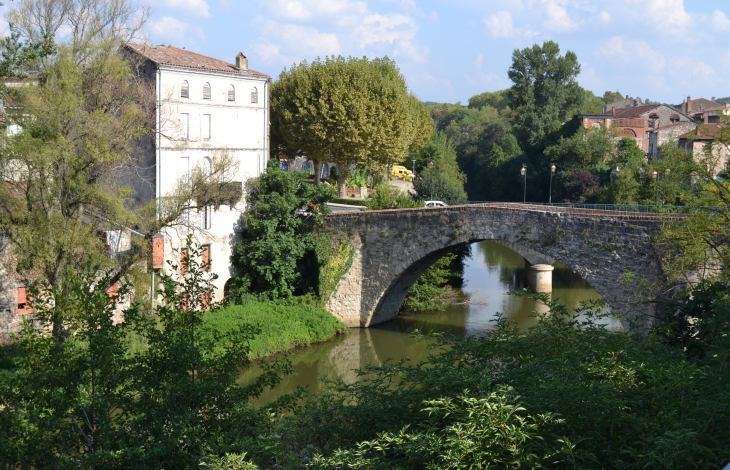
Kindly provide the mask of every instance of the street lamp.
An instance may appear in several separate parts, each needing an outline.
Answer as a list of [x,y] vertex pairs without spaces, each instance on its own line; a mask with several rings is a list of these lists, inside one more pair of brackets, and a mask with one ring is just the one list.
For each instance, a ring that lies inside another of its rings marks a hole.
[[655,182],[655,206],[659,205],[658,204],[658,184],[657,180],[658,176],[658,173],[655,169],[652,174],[652,176]]
[[670,170],[669,168],[666,168],[664,174],[665,174],[664,179],[664,186],[663,205],[666,201],[667,193],[667,181]]
[[[432,171],[430,171],[430,196],[430,200],[433,200],[433,186],[434,176]],[[432,170],[434,165],[433,161],[430,161],[428,165],[429,169],[430,170]]]
[[417,160],[413,159],[412,162],[413,162],[412,165],[412,171],[413,177],[415,180],[415,161]]
[[524,178],[524,186],[523,199],[523,203],[526,203],[526,164],[523,163],[522,166],[520,173]]
[[550,185],[549,200],[549,204],[552,204],[551,200],[552,196],[552,183],[553,175],[555,174],[556,170],[556,166],[555,164],[551,164],[550,170],[551,168],[550,181]]

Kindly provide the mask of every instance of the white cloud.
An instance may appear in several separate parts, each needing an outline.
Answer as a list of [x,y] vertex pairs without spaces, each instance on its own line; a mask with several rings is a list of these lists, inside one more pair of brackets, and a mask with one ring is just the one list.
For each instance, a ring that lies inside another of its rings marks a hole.
[[649,46],[649,44],[642,40],[635,41],[629,40],[625,40],[618,36],[614,36],[603,43],[596,51],[597,55],[610,61],[614,67],[636,70],[648,70],[654,72],[659,72],[665,68],[666,61],[663,55]]
[[182,9],[201,17],[205,18],[209,18],[210,16],[209,6],[206,0],[163,0],[162,3],[168,7],[175,9]]
[[329,33],[323,33],[314,28],[291,24],[278,25],[278,37],[288,44],[290,49],[305,56],[337,55],[341,53],[341,47],[337,34]]
[[595,68],[591,67],[584,63],[581,63],[581,72],[578,78],[579,83],[584,87],[590,89],[594,89],[604,87],[604,82],[600,75],[596,72]]
[[570,17],[565,6],[566,0],[541,0],[542,8],[546,18],[543,22],[543,25],[549,30],[560,32],[565,32],[577,29],[577,25]]
[[689,13],[685,10],[684,4],[684,0],[633,0],[637,3],[646,5],[648,16],[658,29],[666,33],[674,33],[683,31],[688,28],[693,24],[693,20]]
[[529,26],[525,28],[515,28],[512,13],[507,11],[499,11],[484,18],[483,22],[485,23],[487,30],[493,37],[502,38],[515,38],[520,37],[529,39],[538,36],[538,33],[530,29]]
[[317,22],[328,21],[339,26],[351,24],[358,18],[368,14],[367,2],[351,0],[269,0],[263,4],[273,17],[296,22],[306,22],[310,21]]
[[391,14],[387,15],[376,14],[366,16],[356,31],[355,34],[358,39],[358,44],[361,48],[374,43],[383,42],[387,42],[393,44],[394,40],[403,39],[409,41],[415,37],[416,31],[415,23],[410,17],[400,14]]
[[396,57],[402,57],[413,62],[426,63],[429,50],[427,48],[419,46],[418,44],[410,40],[400,39],[396,41],[396,48],[392,54]]
[[272,43],[265,39],[260,39],[249,45],[248,50],[252,51],[250,55],[255,58],[263,62],[270,63],[274,62],[278,57],[279,59],[281,47]]
[[609,13],[605,11],[601,11],[599,15],[599,17],[603,22],[608,23],[611,21],[611,17]]
[[195,35],[199,39],[204,39],[204,32],[199,26],[190,24],[170,16],[166,16],[156,20],[151,21],[148,26],[153,36],[159,38],[163,38],[173,40],[179,43],[189,40],[191,35]]
[[712,18],[711,16],[713,26],[716,30],[723,31],[730,31],[730,21],[724,12],[720,11],[721,10],[717,10],[712,13]]

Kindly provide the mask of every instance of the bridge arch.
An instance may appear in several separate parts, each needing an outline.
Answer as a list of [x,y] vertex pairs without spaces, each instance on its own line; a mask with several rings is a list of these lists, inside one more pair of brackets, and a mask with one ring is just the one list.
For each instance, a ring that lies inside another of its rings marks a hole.
[[455,247],[483,240],[492,240],[513,249],[532,264],[552,264],[558,260],[580,275],[594,287],[616,311],[630,317],[654,314],[646,306],[636,303],[641,293],[639,286],[622,283],[621,278],[628,270],[651,282],[663,279],[660,260],[652,242],[661,227],[661,220],[653,216],[514,204],[490,204],[453,207],[336,214],[327,218],[325,229],[340,237],[346,237],[354,244],[355,252],[351,268],[343,277],[327,303],[327,309],[351,327],[366,327],[390,320],[396,316],[407,293],[420,276],[435,262]]

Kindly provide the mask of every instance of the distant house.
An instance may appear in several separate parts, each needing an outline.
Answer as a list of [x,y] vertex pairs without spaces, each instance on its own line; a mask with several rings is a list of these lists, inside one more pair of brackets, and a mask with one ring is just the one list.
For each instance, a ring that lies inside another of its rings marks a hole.
[[709,100],[702,98],[693,100],[689,95],[686,100],[679,105],[674,106],[675,109],[691,117],[698,122],[702,122],[706,124],[712,124],[719,123],[722,115],[730,115],[730,103],[717,103],[714,96]]
[[612,109],[621,109],[642,106],[643,104],[641,101],[630,97],[627,94],[625,98],[626,99],[618,100],[618,98],[614,98],[614,101],[603,106],[603,111],[604,114],[610,113]]
[[693,153],[694,159],[699,162],[702,159],[706,159],[708,166],[708,170],[712,172],[713,177],[717,178],[722,173],[728,171],[728,149],[724,144],[716,143],[712,143],[720,130],[724,128],[723,124],[712,123],[699,125],[695,129],[680,136],[678,142],[678,146],[683,149]]
[[600,126],[614,127],[618,130],[621,137],[626,137],[635,140],[638,146],[649,156],[655,155],[659,146],[695,128],[690,117],[667,105],[642,105],[625,108],[612,107],[609,113],[598,115],[579,115],[584,127],[588,128]]

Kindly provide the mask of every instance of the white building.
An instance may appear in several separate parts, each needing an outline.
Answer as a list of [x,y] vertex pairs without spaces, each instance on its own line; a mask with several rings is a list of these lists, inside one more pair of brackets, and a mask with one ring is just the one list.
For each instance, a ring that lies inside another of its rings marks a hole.
[[[180,179],[185,180],[197,166],[205,170],[220,156],[227,154],[239,165],[233,179],[241,189],[246,179],[259,176],[265,170],[268,152],[268,98],[269,76],[249,69],[247,59],[240,52],[233,64],[167,45],[157,46],[129,43],[123,46],[132,59],[139,58],[140,75],[154,82],[157,104],[155,140],[141,143],[138,153],[139,167],[137,181],[132,183],[141,204],[155,198],[158,202],[174,190]],[[183,244],[188,233],[192,232],[199,243],[205,244],[212,271],[218,274],[216,300],[222,299],[225,284],[233,275],[230,258],[235,247],[235,228],[246,205],[242,199],[216,207],[212,205],[200,211],[193,210],[187,217],[189,226],[166,231],[164,235],[165,260],[179,261],[179,255],[172,250]]]

